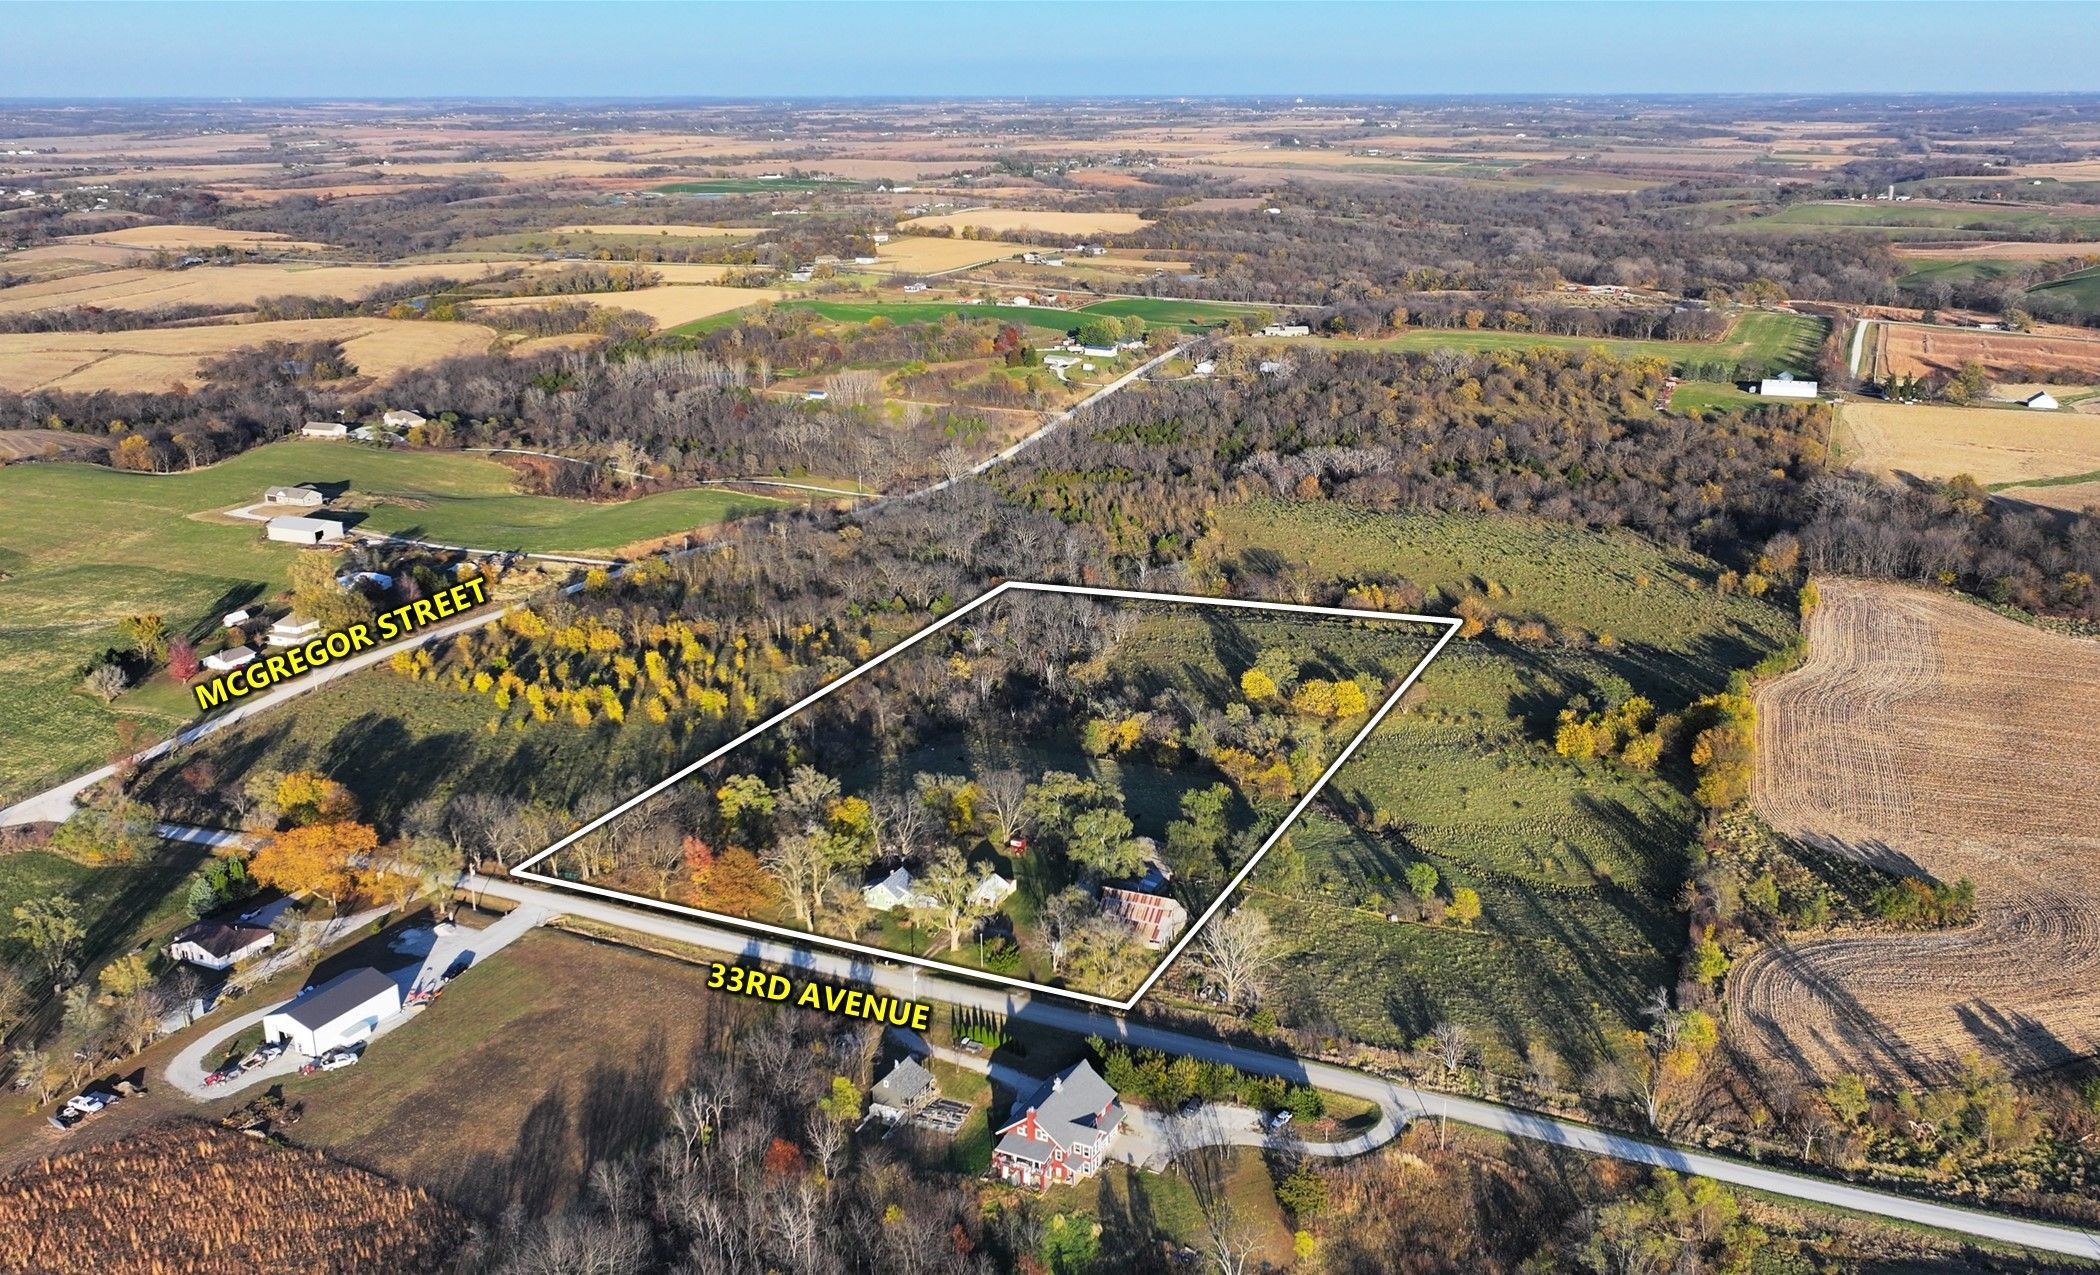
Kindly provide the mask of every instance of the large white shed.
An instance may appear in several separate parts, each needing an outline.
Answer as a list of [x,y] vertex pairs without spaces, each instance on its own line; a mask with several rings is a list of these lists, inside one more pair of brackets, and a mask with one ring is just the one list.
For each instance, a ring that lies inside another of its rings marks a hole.
[[262,1032],[266,1041],[287,1039],[292,1047],[312,1058],[335,1048],[369,1038],[381,1023],[401,1012],[402,1000],[400,989],[393,979],[375,969],[367,967],[346,972],[265,1016]]

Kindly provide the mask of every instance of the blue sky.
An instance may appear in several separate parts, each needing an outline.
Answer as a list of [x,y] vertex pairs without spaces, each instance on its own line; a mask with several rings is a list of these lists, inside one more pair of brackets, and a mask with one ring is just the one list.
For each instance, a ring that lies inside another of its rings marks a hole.
[[1188,95],[1715,92],[1985,92],[2100,91],[2100,3],[1236,3],[1225,2],[756,4],[432,3],[0,3],[0,97],[849,96],[1184,94]]

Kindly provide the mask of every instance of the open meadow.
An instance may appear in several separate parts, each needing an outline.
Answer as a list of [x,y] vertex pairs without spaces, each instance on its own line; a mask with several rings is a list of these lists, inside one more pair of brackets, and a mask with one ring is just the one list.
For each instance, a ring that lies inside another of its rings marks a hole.
[[1988,486],[2008,486],[2100,471],[2100,420],[2070,411],[2037,411],[2014,407],[1967,407],[1860,400],[1842,405],[1835,445],[1841,460],[1882,477],[1913,477],[1938,481],[1965,474]]
[[1894,584],[1831,579],[1807,627],[1809,657],[1803,668],[1760,689],[1755,807],[1778,831],[1894,871],[1975,882],[1978,920],[1970,927],[1913,934],[1861,934],[1768,946],[1739,964],[1728,981],[1735,1032],[1751,1059],[1768,1070],[1815,1081],[1852,1071],[1884,1084],[1946,1083],[1958,1074],[1963,1054],[1980,1051],[2019,1073],[2051,1068],[2100,1049],[2100,918],[2092,903],[2100,882],[2100,793],[2086,760],[2100,752],[2100,644],[2032,628],[1950,595]]
[[[515,492],[510,469],[492,460],[457,453],[388,451],[336,443],[286,440],[187,474],[129,474],[93,465],[21,464],[0,469],[0,667],[16,689],[0,712],[0,731],[11,743],[0,762],[0,798],[15,798],[104,760],[120,713],[139,711],[160,728],[180,720],[127,695],[107,708],[78,689],[78,667],[116,641],[115,625],[128,614],[159,612],[174,632],[200,638],[215,631],[220,613],[271,597],[283,588],[296,548],[265,541],[259,524],[213,516],[215,511],[255,502],[266,486],[312,482],[346,490],[370,530],[480,548],[599,554],[778,503],[708,488],[668,492],[618,504],[594,504]],[[94,509],[95,535],[79,534],[79,510]]]
[[40,390],[91,391],[159,391],[200,382],[203,364],[234,351],[279,342],[338,342],[360,375],[378,380],[449,358],[486,351],[495,342],[494,330],[477,324],[367,318],[332,318],[109,332],[0,333],[0,389],[21,392]]
[[1411,330],[1392,337],[1361,340],[1346,338],[1311,338],[1318,343],[1340,347],[1406,350],[1454,349],[1463,350],[1521,349],[1545,346],[1579,349],[1601,348],[1618,358],[1655,357],[1677,366],[1723,362],[1772,374],[1785,370],[1804,375],[1812,371],[1815,354],[1828,328],[1828,320],[1804,314],[1752,310],[1741,315],[1721,340],[1710,342],[1578,337],[1526,332],[1430,328]]
[[[475,308],[545,307],[551,304],[581,301],[610,309],[635,311],[647,315],[661,328],[674,328],[791,295],[779,289],[730,287],[706,283],[669,282],[658,286],[622,291],[508,298],[476,302]],[[717,267],[692,267],[713,274]],[[663,268],[668,276],[679,269],[674,266]]]
[[[1714,592],[1717,564],[1622,533],[1596,533],[1511,519],[1440,515],[1380,515],[1315,503],[1261,503],[1219,511],[1227,564],[1301,563],[1315,578],[1347,581],[1405,576],[1447,607],[1466,595],[1485,599],[1498,616],[1588,638],[1579,641],[1505,640],[1489,634],[1455,643],[1428,669],[1405,711],[1388,720],[1337,777],[1333,794],[1291,839],[1304,859],[1302,872],[1262,870],[1255,895],[1291,942],[1281,990],[1309,1021],[1334,1023],[1352,1038],[1401,1047],[1449,1017],[1468,1025],[1494,1062],[1510,1066],[1533,1039],[1575,1065],[1601,1058],[1609,1032],[1637,1024],[1639,999],[1671,974],[1681,936],[1675,898],[1699,824],[1678,776],[1556,756],[1550,741],[1556,713],[1578,694],[1600,708],[1637,692],[1673,712],[1785,643],[1793,626],[1787,612],[1765,601]],[[1386,919],[1406,899],[1405,870],[1418,862],[1437,868],[1446,897],[1454,885],[1479,891],[1483,917],[1472,925]]]
[[383,288],[419,281],[434,283],[444,278],[471,282],[504,267],[494,263],[458,263],[441,266],[371,265],[344,266],[289,263],[256,263],[225,266],[198,266],[181,270],[117,269],[23,284],[0,291],[0,314],[19,314],[78,307],[125,310],[143,310],[180,306],[246,307],[266,297],[305,296],[357,300]]

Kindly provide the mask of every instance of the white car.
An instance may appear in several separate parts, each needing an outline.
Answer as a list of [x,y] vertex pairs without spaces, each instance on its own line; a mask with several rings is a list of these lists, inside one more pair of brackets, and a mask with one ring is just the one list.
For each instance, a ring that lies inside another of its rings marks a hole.
[[336,1049],[324,1054],[318,1061],[319,1070],[332,1071],[355,1065],[361,1060],[359,1052],[347,1049]]
[[65,1109],[78,1112],[83,1115],[92,1115],[98,1113],[108,1105],[108,1099],[100,1095],[84,1093],[71,1098],[65,1105]]
[[1265,1128],[1272,1133],[1281,1131],[1289,1125],[1293,1118],[1293,1112],[1286,1110],[1280,1110],[1273,1113],[1265,1119],[1264,1124]]

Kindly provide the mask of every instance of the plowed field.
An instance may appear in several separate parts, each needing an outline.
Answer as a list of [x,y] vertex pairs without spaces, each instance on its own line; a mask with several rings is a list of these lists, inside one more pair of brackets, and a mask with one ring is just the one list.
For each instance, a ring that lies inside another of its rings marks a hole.
[[1831,580],[1807,627],[1811,654],[1804,667],[1761,690],[1756,808],[1783,832],[1888,865],[1976,883],[1979,920],[1964,929],[1910,934],[1880,931],[1769,947],[1740,964],[1729,981],[1735,1028],[1749,1055],[1768,1068],[1825,1078],[1848,1070],[1895,1083],[1944,1081],[1964,1054],[1978,1050],[2021,1072],[2045,1069],[2100,1050],[2100,800],[2093,759],[2100,756],[2100,643],[2058,636],[2006,619],[1948,595],[1883,583]]

